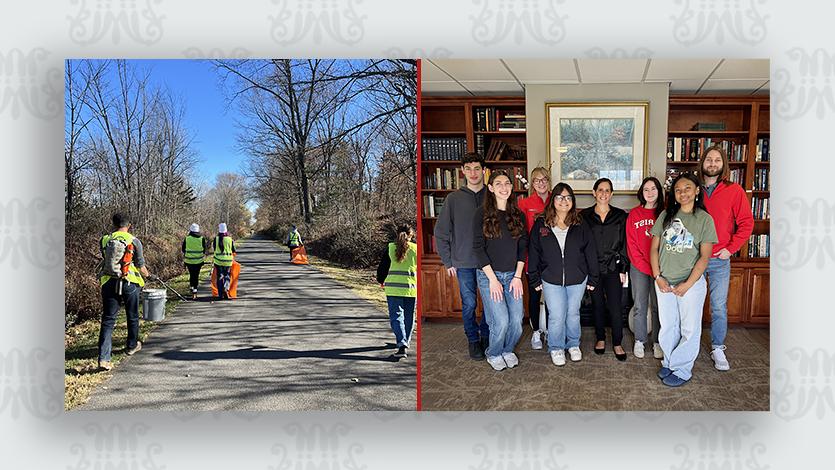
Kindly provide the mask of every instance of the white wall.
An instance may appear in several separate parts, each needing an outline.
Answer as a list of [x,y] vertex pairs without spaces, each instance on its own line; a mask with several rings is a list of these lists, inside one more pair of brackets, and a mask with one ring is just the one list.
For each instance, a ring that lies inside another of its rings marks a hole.
[[[666,147],[669,95],[667,83],[659,84],[590,84],[568,85],[526,85],[526,101],[528,172],[539,164],[545,163],[547,157],[545,104],[551,102],[618,101],[649,101],[648,175],[655,176],[663,183],[666,166]],[[612,205],[628,210],[639,203],[634,195],[617,195],[612,198]],[[589,195],[578,195],[577,206],[583,208],[593,204],[593,198]]]

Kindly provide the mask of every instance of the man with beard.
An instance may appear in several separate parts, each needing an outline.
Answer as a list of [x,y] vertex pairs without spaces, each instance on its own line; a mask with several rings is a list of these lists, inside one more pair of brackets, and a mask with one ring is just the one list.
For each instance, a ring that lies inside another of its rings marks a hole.
[[738,184],[731,181],[727,153],[720,146],[712,146],[704,150],[701,158],[698,173],[704,197],[704,203],[713,219],[719,241],[713,247],[713,253],[705,272],[709,285],[709,292],[711,316],[711,355],[715,368],[722,371],[730,370],[730,366],[724,352],[726,348],[724,343],[727,332],[727,302],[730,277],[730,259],[748,239],[752,233],[754,224],[751,206],[743,188]]

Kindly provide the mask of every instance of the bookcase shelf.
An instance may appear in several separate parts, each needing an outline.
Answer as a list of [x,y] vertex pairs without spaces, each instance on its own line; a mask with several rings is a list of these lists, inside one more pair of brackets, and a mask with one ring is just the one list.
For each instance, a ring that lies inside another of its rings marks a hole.
[[[669,105],[668,138],[693,139],[703,139],[710,138],[714,141],[728,141],[741,148],[745,146],[741,161],[730,161],[730,169],[739,177],[750,203],[762,210],[768,210],[766,201],[764,209],[762,200],[769,201],[770,190],[753,188],[769,188],[770,156],[768,150],[770,135],[769,96],[671,96]],[[731,260],[731,279],[728,300],[728,323],[748,325],[769,325],[769,293],[767,288],[769,281],[769,265],[770,221],[766,218],[759,218],[755,210],[754,230],[751,237]],[[697,171],[699,161],[671,161],[667,160],[667,174],[683,171]],[[697,126],[725,127],[725,130],[690,130]],[[704,320],[709,322],[709,302],[706,302]],[[697,144],[698,158],[702,149]]]
[[[465,138],[466,144],[463,150],[467,152],[481,151],[487,159],[484,164],[487,169],[508,168],[512,176],[516,168],[527,179],[526,130],[503,131],[493,130],[503,125],[523,126],[525,111],[524,97],[424,97],[421,101],[421,147],[426,139]],[[443,183],[450,183],[450,171],[454,171],[458,180],[457,187],[463,187],[465,182],[460,171],[461,161],[457,158],[447,158],[440,160],[430,160],[421,155],[419,188],[420,234],[418,242],[421,256],[421,273],[420,278],[422,305],[420,315],[424,317],[460,318],[461,308],[456,278],[448,276],[434,247],[433,234],[438,214],[444,198],[456,190],[452,188],[435,189],[439,172]],[[515,188],[514,192],[519,198],[527,192]],[[431,196],[433,217],[427,214]]]

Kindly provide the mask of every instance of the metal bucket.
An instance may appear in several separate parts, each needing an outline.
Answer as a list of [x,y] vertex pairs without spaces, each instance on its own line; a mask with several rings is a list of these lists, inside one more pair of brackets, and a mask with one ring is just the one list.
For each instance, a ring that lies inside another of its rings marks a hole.
[[165,315],[166,289],[145,289],[142,291],[143,309],[143,318],[148,321],[160,321],[164,319]]

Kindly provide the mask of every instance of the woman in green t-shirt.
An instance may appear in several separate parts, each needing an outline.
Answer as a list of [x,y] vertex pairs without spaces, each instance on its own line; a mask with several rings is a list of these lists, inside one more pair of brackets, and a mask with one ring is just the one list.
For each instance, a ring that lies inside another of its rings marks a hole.
[[662,366],[657,375],[666,386],[679,387],[692,378],[692,368],[699,351],[703,307],[706,294],[706,283],[703,275],[712,254],[712,247],[717,238],[713,220],[705,208],[698,180],[689,172],[678,176],[673,182],[666,209],[656,221],[651,232],[653,236],[650,254],[650,260],[657,295],[660,325],[659,342],[664,354]]

